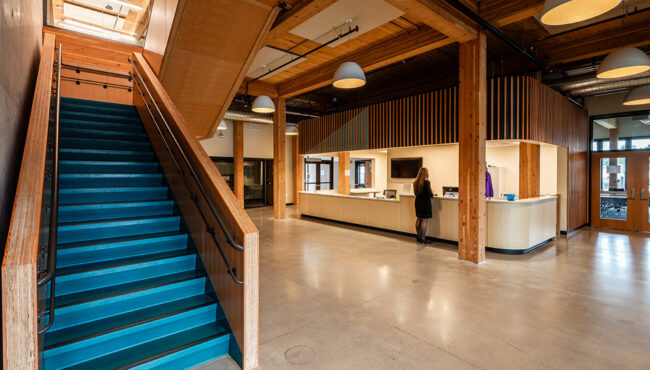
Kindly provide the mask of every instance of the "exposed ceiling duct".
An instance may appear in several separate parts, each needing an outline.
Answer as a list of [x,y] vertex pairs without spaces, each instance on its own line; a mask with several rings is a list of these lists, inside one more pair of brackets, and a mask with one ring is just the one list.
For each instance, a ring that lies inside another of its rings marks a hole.
[[608,82],[596,85],[579,88],[570,91],[570,95],[575,96],[585,96],[594,95],[599,93],[617,91],[631,89],[631,88],[643,85],[650,84],[650,77],[644,77],[642,78],[638,78],[632,79],[613,82]]
[[[558,89],[564,92],[577,90],[599,85],[622,81],[630,80],[630,77],[625,77],[605,80],[597,77],[593,77],[577,81],[552,84],[550,86]],[[632,77],[635,79],[641,78],[650,77],[650,71],[648,71]]]
[[[272,115],[266,115],[258,114],[251,112],[247,112],[228,110],[225,115],[224,119],[228,120],[262,124],[267,124],[272,125],[274,121],[273,120]],[[288,115],[294,114],[304,116],[317,117],[317,116],[294,112],[287,112]],[[295,124],[295,122],[286,122],[288,123]]]

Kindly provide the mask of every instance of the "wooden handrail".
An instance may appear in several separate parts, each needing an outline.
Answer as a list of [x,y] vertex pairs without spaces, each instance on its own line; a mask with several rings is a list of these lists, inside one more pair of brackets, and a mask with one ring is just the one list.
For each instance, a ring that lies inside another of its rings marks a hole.
[[49,33],[45,33],[26,139],[13,209],[2,267],[3,364],[5,369],[39,369],[39,356],[38,323],[37,270],[44,178],[50,110],[55,43],[55,36]]
[[[140,52],[133,54],[133,64],[145,84],[163,117],[152,118],[150,111],[151,102],[145,102],[139,93],[134,93],[134,104],[136,105],[171,188],[177,200],[200,256],[221,303],[236,340],[242,352],[242,364],[245,369],[257,367],[258,363],[259,319],[259,235],[255,226],[197,139],[189,132],[185,120]],[[188,191],[187,185],[191,170],[180,161],[173,161],[176,156],[180,157],[180,152],[187,157],[209,199],[203,199],[198,185]],[[239,245],[243,246],[243,251],[229,247],[226,234],[222,232],[217,220],[213,216],[207,225],[202,221],[205,215],[211,216],[209,202],[212,204],[223,222],[225,229]],[[225,257],[237,271],[237,277],[245,282],[240,286],[232,280],[219,254],[218,249],[209,233],[213,231]],[[168,124],[174,137],[162,137],[155,124],[163,119]],[[178,142],[178,147],[171,150],[176,153],[169,153],[164,142],[168,144]],[[157,110],[152,110],[152,115],[158,115]],[[181,171],[176,166],[179,162],[182,166]]]

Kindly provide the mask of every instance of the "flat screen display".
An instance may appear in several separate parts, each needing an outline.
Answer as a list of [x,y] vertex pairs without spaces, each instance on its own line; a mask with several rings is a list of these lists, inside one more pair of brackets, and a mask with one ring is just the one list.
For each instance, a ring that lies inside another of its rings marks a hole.
[[422,166],[422,157],[417,158],[395,158],[391,159],[391,178],[413,178],[417,177],[417,173]]

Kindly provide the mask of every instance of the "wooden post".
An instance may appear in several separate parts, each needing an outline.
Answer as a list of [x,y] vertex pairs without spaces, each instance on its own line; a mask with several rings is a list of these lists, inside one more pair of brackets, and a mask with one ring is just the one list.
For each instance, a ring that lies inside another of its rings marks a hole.
[[540,145],[532,143],[522,142],[520,143],[519,158],[519,198],[522,199],[538,197],[540,196]]
[[286,163],[285,158],[286,154],[285,150],[286,138],[286,102],[285,98],[280,97],[275,99],[275,106],[273,133],[273,197],[274,219],[284,219],[286,216]]
[[339,159],[338,172],[339,186],[338,193],[345,195],[350,195],[350,152],[338,152]]
[[458,244],[459,259],[480,263],[485,260],[486,228],[485,175],[486,168],[485,153],[487,102],[486,57],[486,35],[484,31],[480,31],[477,39],[460,44],[459,53],[459,218]]
[[294,167],[294,203],[296,207],[299,207],[299,192],[304,190],[304,179],[303,170],[304,166],[303,162],[303,158],[300,154],[299,146],[300,142],[299,135],[296,135],[294,141],[293,153],[294,155],[293,161]]
[[244,204],[244,152],[243,147],[244,127],[244,123],[240,121],[235,121],[233,124],[233,149],[234,171],[234,193],[236,198],[243,207]]

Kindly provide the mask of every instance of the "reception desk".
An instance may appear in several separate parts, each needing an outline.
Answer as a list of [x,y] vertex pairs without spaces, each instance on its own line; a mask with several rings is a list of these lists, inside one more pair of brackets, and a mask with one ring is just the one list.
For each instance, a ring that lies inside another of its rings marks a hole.
[[[556,236],[557,224],[557,196],[543,196],[542,197],[511,201],[496,199],[487,199],[487,247],[492,250],[510,253],[525,253],[548,242]],[[358,196],[347,196],[329,192],[300,192],[300,213],[304,215],[404,233],[414,234],[415,224],[414,196],[403,195],[398,199],[383,199]],[[458,238],[458,202],[457,198],[434,197],[432,200],[433,218],[428,224],[427,236],[438,239],[457,242]]]

